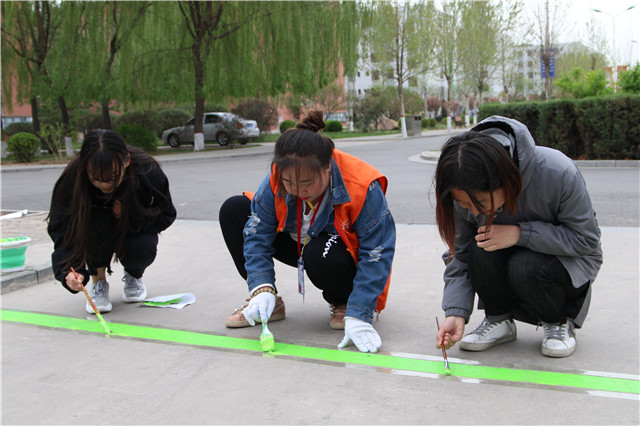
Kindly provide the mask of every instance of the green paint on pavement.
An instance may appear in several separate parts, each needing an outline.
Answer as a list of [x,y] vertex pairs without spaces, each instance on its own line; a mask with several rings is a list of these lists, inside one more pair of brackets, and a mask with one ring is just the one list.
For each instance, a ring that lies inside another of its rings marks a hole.
[[[452,376],[462,379],[490,380],[507,382],[522,383],[634,394],[640,394],[640,381],[632,379],[573,373],[459,364],[450,362]],[[369,366],[378,368],[444,375],[444,367],[442,361],[407,358],[389,355],[364,353],[352,351],[304,346],[277,342],[274,349],[270,354],[324,361]],[[113,337],[126,337],[199,346],[259,352],[263,350],[259,340],[221,336],[197,332],[115,323],[109,323]],[[23,323],[47,327],[68,329],[103,334],[102,326],[97,322],[89,320],[36,313],[7,310],[0,310],[2,321]]]

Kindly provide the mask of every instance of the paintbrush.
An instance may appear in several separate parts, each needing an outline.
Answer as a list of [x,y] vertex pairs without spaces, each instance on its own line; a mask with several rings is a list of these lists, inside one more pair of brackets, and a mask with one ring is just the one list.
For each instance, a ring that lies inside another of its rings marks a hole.
[[112,334],[112,332],[107,325],[93,301],[89,295],[85,287],[82,282],[79,278],[76,272],[72,266],[71,270],[75,276],[76,280],[80,282],[80,285],[86,297],[93,309],[108,337]]
[[[441,347],[443,355],[445,366],[445,372],[450,372],[450,368],[447,357],[446,351],[444,345],[444,340],[443,338],[443,343]],[[438,318],[436,315],[436,321],[438,332],[440,328]]]
[[262,323],[262,332],[260,336],[260,341],[262,348],[263,352],[268,352],[273,350],[275,346],[274,337],[272,333],[268,330],[267,323],[266,321]]

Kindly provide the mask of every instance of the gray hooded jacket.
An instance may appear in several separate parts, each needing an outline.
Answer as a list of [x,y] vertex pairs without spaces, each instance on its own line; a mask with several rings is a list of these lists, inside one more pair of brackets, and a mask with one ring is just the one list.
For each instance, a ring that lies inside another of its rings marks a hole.
[[[498,116],[493,116],[484,120],[472,129],[489,135],[510,149],[512,158],[516,152],[522,177],[522,190],[517,200],[517,209],[513,216],[509,216],[504,212],[496,213],[493,224],[514,224],[520,226],[520,238],[516,245],[538,252],[556,256],[568,272],[575,288],[593,282],[602,264],[602,253],[600,241],[600,232],[584,179],[573,161],[557,150],[536,146],[532,136],[525,125],[515,120]],[[442,306],[446,316],[461,316],[468,322],[473,309],[475,294],[467,272],[468,246],[473,243],[478,228],[486,223],[487,217],[483,215],[474,216],[470,211],[461,207],[454,202],[457,218],[457,231],[455,240],[456,256],[450,259],[448,250],[443,256],[446,266],[444,277],[445,284]],[[576,318],[571,318],[577,327],[581,327],[588,310],[591,293],[591,286]]]

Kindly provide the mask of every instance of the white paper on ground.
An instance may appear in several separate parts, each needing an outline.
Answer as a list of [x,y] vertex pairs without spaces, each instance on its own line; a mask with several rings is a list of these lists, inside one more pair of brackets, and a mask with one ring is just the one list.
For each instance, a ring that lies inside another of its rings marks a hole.
[[[167,308],[182,309],[183,307],[193,303],[197,300],[193,293],[183,293],[181,294],[175,294],[163,296],[158,296],[153,298],[145,299],[141,306],[154,307],[163,308]],[[145,302],[166,302],[175,299],[179,299],[179,301],[174,303],[163,305],[145,305]]]

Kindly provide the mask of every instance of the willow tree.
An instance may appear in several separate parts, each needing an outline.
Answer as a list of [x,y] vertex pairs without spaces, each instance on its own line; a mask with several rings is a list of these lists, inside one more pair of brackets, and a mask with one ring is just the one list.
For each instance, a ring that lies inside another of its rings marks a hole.
[[364,38],[365,47],[375,60],[371,65],[380,75],[392,77],[396,83],[402,123],[402,134],[406,137],[405,114],[405,106],[403,88],[406,83],[426,73],[431,67],[431,59],[434,52],[434,34],[437,30],[433,22],[436,13],[433,2],[415,1],[377,1],[372,6],[370,26],[364,31]]
[[[34,132],[40,133],[40,122],[38,110],[38,99],[47,92],[50,85],[50,81],[46,66],[46,59],[51,49],[60,26],[61,16],[57,11],[58,7],[55,3],[44,1],[38,1],[32,2],[23,1],[19,2],[1,2],[2,18],[1,30],[2,34],[2,81],[4,100],[10,108],[13,91],[13,82],[17,83],[16,99],[19,101],[28,99],[31,105]],[[61,96],[62,106],[67,111]]]
[[99,103],[102,111],[103,126],[108,129],[112,128],[111,120],[109,111],[111,103],[115,100],[122,100],[124,97],[123,84],[133,78],[131,64],[137,54],[138,40],[145,37],[141,24],[146,17],[146,13],[152,3],[148,1],[110,1],[108,2],[87,2],[86,9],[83,19],[85,31],[83,33],[85,50],[83,71],[78,77],[80,84],[86,89],[86,98]]
[[[182,18],[181,23],[168,32],[171,38],[167,43],[173,47],[175,53],[171,69],[176,101],[188,94],[195,100],[194,150],[203,150],[202,118],[206,98],[217,101],[229,98],[239,98],[249,96],[267,97],[288,93],[312,93],[337,78],[340,61],[352,72],[355,66],[356,36],[357,5],[353,2],[288,2],[180,1],[175,4]],[[165,8],[175,3],[164,3]]]
[[544,65],[545,73],[543,77],[545,80],[545,88],[546,100],[550,100],[552,95],[552,88],[550,71],[550,67],[554,53],[558,49],[558,44],[565,27],[565,14],[567,6],[559,2],[551,3],[547,0],[543,3],[537,4],[533,13],[535,26],[534,27],[534,36],[540,52],[541,63]]

